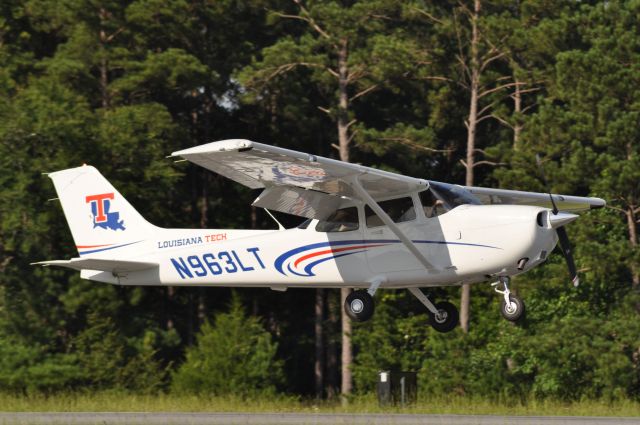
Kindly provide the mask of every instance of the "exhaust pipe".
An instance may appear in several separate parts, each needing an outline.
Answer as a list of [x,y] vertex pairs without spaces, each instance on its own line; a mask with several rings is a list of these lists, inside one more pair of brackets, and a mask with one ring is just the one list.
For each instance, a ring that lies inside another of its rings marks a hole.
[[517,264],[517,269],[520,271],[522,271],[525,267],[529,259],[528,257],[524,257],[519,260]]

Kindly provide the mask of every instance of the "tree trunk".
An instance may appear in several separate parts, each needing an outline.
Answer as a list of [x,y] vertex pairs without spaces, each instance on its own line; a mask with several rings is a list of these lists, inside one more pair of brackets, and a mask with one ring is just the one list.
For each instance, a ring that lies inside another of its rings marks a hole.
[[206,310],[205,291],[205,287],[202,287],[198,288],[198,297],[197,316],[199,324],[200,325],[201,325],[205,322],[206,318]]
[[326,341],[326,363],[325,388],[328,399],[333,399],[337,396],[338,390],[337,391],[338,384],[337,373],[338,367],[337,346],[338,316],[337,312],[340,308],[339,303],[338,293],[334,291],[326,291],[328,318],[328,329]]
[[[637,221],[637,217],[634,211],[635,211],[636,205],[630,205],[625,213],[627,220],[630,244],[634,254],[638,247]],[[640,270],[637,264],[632,259],[631,265],[632,283],[632,287],[635,289],[640,289]]]
[[462,285],[461,291],[460,312],[460,324],[462,331],[466,334],[469,330],[470,308],[470,284],[466,283]]
[[515,90],[513,95],[514,105],[514,111],[516,114],[516,120],[513,127],[513,145],[514,151],[518,151],[520,148],[521,135],[523,127],[521,122],[522,106],[522,97],[520,85],[520,81],[514,77],[515,86]]
[[[338,120],[338,135],[340,159],[345,162],[349,161],[348,111],[348,68],[347,64],[348,56],[348,41],[342,38],[338,55],[339,91]],[[342,374],[341,389],[342,403],[348,402],[347,396],[351,394],[352,388],[352,377],[351,366],[353,357],[351,339],[352,326],[351,321],[342,307],[346,298],[351,291],[349,288],[342,288],[340,305],[342,326],[342,339],[341,368]]]
[[166,330],[170,330],[174,329],[174,322],[172,316],[173,306],[173,302],[175,294],[175,288],[171,286],[168,286],[166,292]]
[[342,375],[341,388],[342,404],[348,404],[348,397],[352,391],[352,374],[351,367],[353,359],[352,346],[351,342],[352,326],[351,320],[346,314],[343,307],[346,297],[350,294],[351,290],[348,288],[341,288],[340,306],[342,321],[342,325],[341,329],[342,333],[342,345],[341,362]]
[[324,386],[324,350],[323,327],[324,297],[324,290],[320,288],[315,290],[315,319],[314,323],[315,339],[315,356],[314,369],[315,385],[316,399],[320,400],[323,398]]
[[[200,202],[200,228],[204,229],[208,228],[208,191],[209,179],[207,175],[203,180],[202,190]],[[205,300],[206,290],[203,286],[197,289],[197,310],[196,314],[197,320],[197,330],[203,324],[206,318],[206,304]]]
[[205,177],[203,181],[201,194],[200,201],[200,206],[199,210],[200,214],[200,228],[205,230],[208,226],[208,182],[209,184],[208,178]]
[[[466,173],[465,184],[472,187],[474,183],[475,152],[476,132],[478,116],[478,99],[480,72],[480,68],[478,54],[479,34],[478,29],[478,21],[481,5],[480,0],[475,0],[474,5],[474,12],[471,18],[472,31],[470,64],[470,96],[469,113],[466,125],[468,131],[467,140],[466,163],[465,161]],[[460,307],[460,324],[464,333],[468,333],[469,329],[470,307],[470,284],[463,284],[462,287]]]
[[108,20],[109,14],[106,9],[100,7],[99,13],[100,23],[101,29],[100,27],[99,37],[102,50],[102,55],[99,66],[100,76],[101,103],[103,108],[110,108],[110,96],[108,88],[109,81],[108,77],[109,65],[107,57],[107,51],[108,37],[104,28],[104,23]]
[[350,140],[348,134],[348,110],[349,106],[348,101],[348,66],[347,62],[348,58],[348,43],[346,39],[342,39],[338,56],[339,92],[338,119],[338,135],[340,159],[348,163],[350,158],[349,151],[349,146]]

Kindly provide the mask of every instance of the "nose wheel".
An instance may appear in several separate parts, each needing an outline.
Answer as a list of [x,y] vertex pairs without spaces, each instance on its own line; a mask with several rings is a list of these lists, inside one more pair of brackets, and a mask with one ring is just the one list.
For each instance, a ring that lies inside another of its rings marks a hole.
[[[519,321],[523,316],[525,312],[525,305],[522,299],[516,295],[511,293],[508,286],[510,281],[509,277],[500,277],[498,282],[493,283],[494,289],[497,292],[503,295],[500,309],[502,316],[507,320],[513,322]],[[500,285],[502,285],[504,289],[499,289]]]

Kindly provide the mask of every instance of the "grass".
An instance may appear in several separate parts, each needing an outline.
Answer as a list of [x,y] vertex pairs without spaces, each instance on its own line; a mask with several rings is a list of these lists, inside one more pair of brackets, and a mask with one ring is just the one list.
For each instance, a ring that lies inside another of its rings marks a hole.
[[317,403],[312,400],[301,400],[293,397],[255,398],[182,396],[161,394],[157,395],[138,395],[114,393],[107,393],[71,394],[20,396],[0,394],[0,411],[9,412],[152,412],[214,412],[287,413],[384,413],[429,414],[515,415],[592,416],[617,416],[636,417],[640,416],[640,403],[629,400],[610,402],[595,400],[587,400],[576,402],[565,402],[532,400],[526,403],[513,402],[511,403],[457,396],[420,399],[415,405],[404,408],[395,407],[381,408],[373,395],[355,397],[346,407],[337,402],[323,402]]

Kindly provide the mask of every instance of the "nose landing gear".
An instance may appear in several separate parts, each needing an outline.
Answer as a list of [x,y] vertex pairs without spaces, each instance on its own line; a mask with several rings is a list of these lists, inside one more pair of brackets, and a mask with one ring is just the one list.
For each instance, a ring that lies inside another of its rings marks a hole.
[[[521,319],[525,312],[525,305],[521,298],[516,295],[511,293],[508,286],[510,282],[510,278],[500,276],[499,281],[491,284],[494,288],[495,291],[503,295],[500,310],[503,317],[508,321],[515,322]],[[504,290],[499,289],[499,284],[503,284]]]

